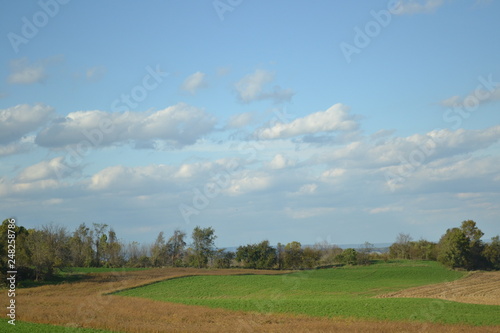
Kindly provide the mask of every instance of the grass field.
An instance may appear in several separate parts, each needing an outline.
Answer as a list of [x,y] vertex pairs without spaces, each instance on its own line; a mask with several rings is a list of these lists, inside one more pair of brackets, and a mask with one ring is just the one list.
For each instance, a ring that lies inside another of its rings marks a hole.
[[16,325],[7,324],[7,320],[0,321],[1,332],[10,333],[8,332],[17,333],[113,333],[113,331],[94,329],[76,328],[60,326],[53,325],[24,322],[16,321]]
[[462,277],[467,273],[449,270],[435,262],[423,261],[402,261],[390,263],[379,263],[369,266],[350,267],[320,270],[303,271],[280,276],[252,275],[228,276],[194,276],[167,280],[136,288],[121,291],[113,295],[141,297],[155,300],[236,310],[270,313],[298,314],[311,316],[355,318],[374,320],[406,320],[445,323],[481,325],[500,325],[500,306],[469,304],[441,300],[413,298],[374,298],[374,296],[407,288],[456,280]]

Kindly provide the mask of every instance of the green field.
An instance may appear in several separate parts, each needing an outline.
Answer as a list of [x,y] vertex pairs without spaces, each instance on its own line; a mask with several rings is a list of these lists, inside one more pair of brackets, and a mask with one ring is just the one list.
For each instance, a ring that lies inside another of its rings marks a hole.
[[137,288],[121,291],[115,294],[126,296],[141,297],[170,302],[247,311],[300,314],[331,317],[335,316],[385,320],[410,320],[445,323],[459,323],[477,325],[500,325],[500,306],[467,304],[441,300],[429,299],[394,298],[372,298],[376,295],[416,286],[451,281],[462,277],[467,273],[450,270],[435,262],[425,261],[399,261],[390,263],[379,262],[374,265],[303,271],[284,275],[199,276],[172,279]]
[[90,333],[112,333],[116,331],[99,330],[95,329],[76,328],[60,326],[44,324],[40,324],[25,322],[15,321],[16,325],[8,324],[7,320],[0,320],[0,332],[31,333]]

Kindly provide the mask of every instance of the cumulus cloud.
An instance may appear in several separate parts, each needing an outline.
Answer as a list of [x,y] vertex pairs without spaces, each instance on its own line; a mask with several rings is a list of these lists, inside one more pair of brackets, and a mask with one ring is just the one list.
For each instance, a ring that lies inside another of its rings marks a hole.
[[370,168],[376,168],[394,165],[402,166],[414,164],[420,165],[428,163],[437,159],[470,153],[482,149],[487,148],[494,144],[500,140],[500,125],[481,130],[471,130],[459,129],[454,131],[446,129],[440,130],[434,130],[424,134],[415,134],[405,137],[392,137],[382,142],[358,141],[347,144],[329,152],[322,157],[323,161],[335,162],[342,161],[343,164],[353,168],[359,167]]
[[206,74],[201,72],[196,72],[185,79],[181,86],[181,89],[188,92],[193,95],[196,94],[197,91],[202,88],[206,88],[208,86],[208,82],[206,80]]
[[64,157],[60,156],[47,161],[43,161],[25,168],[18,174],[17,179],[20,182],[30,182],[42,180],[53,179],[58,179],[58,172],[62,167]]
[[358,129],[358,123],[348,114],[349,108],[341,103],[332,106],[325,111],[320,111],[309,115],[302,118],[298,118],[289,123],[285,123],[279,122],[270,127],[260,128],[254,132],[254,136],[259,139],[273,139],[288,138],[302,135],[313,134],[322,132],[345,131],[352,131]]
[[37,104],[33,106],[27,104],[24,104],[0,110],[0,144],[7,144],[13,142],[34,131],[41,127],[44,124],[53,116],[54,110],[52,107],[41,104]]
[[239,100],[245,103],[262,100],[271,100],[277,103],[291,100],[294,93],[291,89],[284,89],[279,86],[275,86],[270,90],[265,91],[264,89],[265,85],[273,81],[275,76],[273,73],[263,70],[256,70],[255,72],[244,77],[234,85]]
[[95,147],[137,141],[143,143],[152,140],[162,140],[172,147],[176,148],[195,143],[201,137],[212,130],[216,119],[201,109],[182,103],[161,110],[153,112],[108,112],[96,110],[71,112],[64,118],[58,119],[39,133],[36,139],[38,145],[48,147],[59,147],[86,142]]
[[422,1],[410,0],[400,0],[394,5],[394,9],[392,12],[398,15],[413,14],[424,14],[433,12],[438,8],[445,4],[445,0],[426,0]]

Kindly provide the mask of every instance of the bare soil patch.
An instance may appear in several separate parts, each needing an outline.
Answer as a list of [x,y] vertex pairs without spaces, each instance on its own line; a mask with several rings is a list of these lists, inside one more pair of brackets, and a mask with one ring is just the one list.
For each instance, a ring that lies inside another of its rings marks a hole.
[[378,296],[379,297],[396,297],[419,298],[434,298],[466,303],[496,305],[500,305],[500,272],[473,272],[464,278],[450,282],[442,283],[411,288]]
[[[98,328],[126,332],[300,332],[474,332],[498,332],[498,327],[476,327],[465,325],[451,325],[411,322],[371,321],[354,319],[335,319],[300,316],[240,312],[156,301],[140,298],[124,297],[106,294],[112,292],[174,277],[193,275],[278,274],[284,272],[237,270],[203,270],[184,268],[175,269],[167,268],[143,271],[93,274],[90,278],[80,282],[23,289],[18,289],[16,297],[17,313],[17,320],[76,327]],[[2,293],[0,301],[3,305],[6,300],[6,293]]]

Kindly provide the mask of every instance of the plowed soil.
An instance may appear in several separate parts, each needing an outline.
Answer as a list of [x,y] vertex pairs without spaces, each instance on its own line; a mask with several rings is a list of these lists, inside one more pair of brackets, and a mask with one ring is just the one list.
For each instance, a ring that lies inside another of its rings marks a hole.
[[379,296],[380,297],[395,297],[418,298],[434,298],[466,303],[496,305],[500,305],[500,272],[472,272],[467,277],[455,281],[411,288]]
[[[236,274],[248,274],[249,270],[207,270],[185,269],[155,269],[146,271],[115,273],[103,273],[90,275],[86,280],[79,282],[22,289],[18,289],[16,295],[17,319],[23,321],[52,324],[74,327],[98,328],[126,332],[301,332],[478,332],[498,332],[498,327],[476,327],[465,325],[449,325],[413,322],[371,321],[354,319],[318,318],[302,316],[283,315],[242,312],[163,302],[139,298],[125,297],[107,294],[114,291],[138,286],[156,281],[174,277],[209,274],[217,275]],[[1,304],[6,304],[6,293],[2,293],[0,300]],[[269,271],[251,271],[256,274],[273,274]]]

